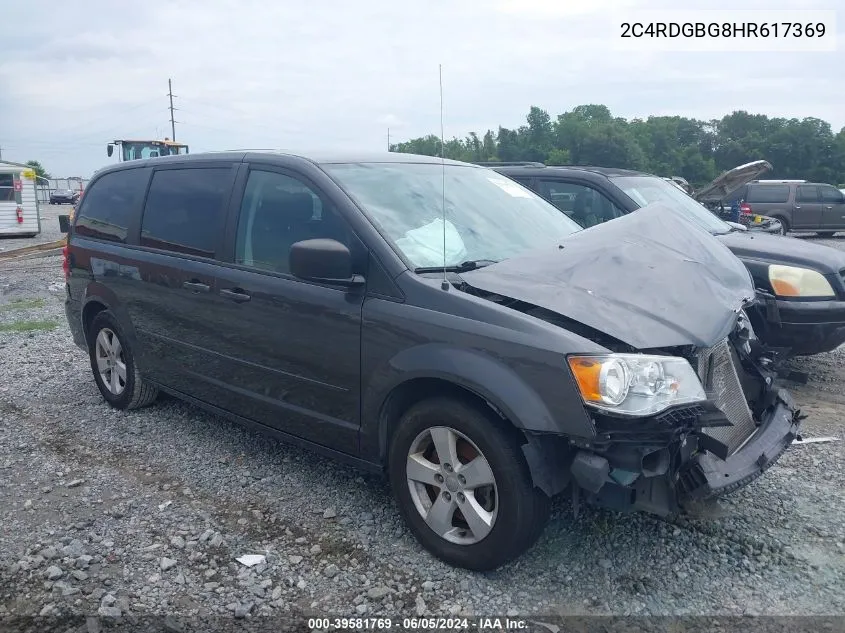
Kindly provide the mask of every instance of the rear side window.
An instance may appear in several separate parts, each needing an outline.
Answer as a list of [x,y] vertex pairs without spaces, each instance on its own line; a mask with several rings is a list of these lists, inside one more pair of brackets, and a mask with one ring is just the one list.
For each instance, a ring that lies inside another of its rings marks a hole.
[[87,189],[73,230],[77,235],[125,243],[128,235],[128,228],[140,207],[145,190],[149,171],[145,169],[129,169],[108,173],[99,178]]
[[788,201],[790,189],[788,184],[782,185],[754,185],[749,187],[745,201],[749,203],[783,203]]
[[140,245],[197,256],[213,258],[216,254],[224,228],[224,214],[232,184],[233,172],[229,167],[161,170],[154,173],[142,220]]
[[585,185],[561,181],[545,180],[539,180],[539,193],[569,217],[583,227],[588,227],[620,217],[625,214],[601,193],[594,189]]
[[818,186],[808,185],[798,185],[796,191],[796,196],[795,198],[796,202],[819,202],[818,190]]

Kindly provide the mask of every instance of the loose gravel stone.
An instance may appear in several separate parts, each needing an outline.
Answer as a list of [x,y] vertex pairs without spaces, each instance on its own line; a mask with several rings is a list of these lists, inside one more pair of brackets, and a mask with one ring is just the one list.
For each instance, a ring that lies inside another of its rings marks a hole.
[[163,571],[167,571],[177,566],[177,561],[170,558],[164,557],[160,559],[160,569]]
[[57,580],[63,576],[64,574],[63,570],[59,567],[55,565],[48,567],[45,573],[47,579],[52,581]]

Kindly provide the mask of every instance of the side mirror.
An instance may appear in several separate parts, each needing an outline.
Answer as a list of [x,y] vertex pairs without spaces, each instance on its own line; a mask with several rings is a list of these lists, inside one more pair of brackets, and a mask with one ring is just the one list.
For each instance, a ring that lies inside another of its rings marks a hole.
[[114,149],[114,145],[112,144],[108,144],[107,149],[107,153],[108,157],[111,157],[113,154]]
[[70,215],[59,215],[58,217],[60,229],[60,233],[69,233],[70,229]]
[[292,245],[289,255],[289,264],[291,273],[295,276],[305,280],[352,287],[364,284],[364,278],[359,275],[353,275],[351,251],[343,244],[333,239],[310,239],[297,242]]

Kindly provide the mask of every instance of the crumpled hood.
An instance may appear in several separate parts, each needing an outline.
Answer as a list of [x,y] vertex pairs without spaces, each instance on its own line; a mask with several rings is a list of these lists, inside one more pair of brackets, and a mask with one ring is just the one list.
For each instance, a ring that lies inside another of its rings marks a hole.
[[544,308],[593,328],[639,349],[681,345],[712,346],[730,333],[743,302],[755,295],[749,271],[721,242],[667,205],[656,203],[614,220],[568,236],[556,246],[461,274],[468,284],[478,289],[508,297]]
[[839,274],[839,271],[845,269],[845,253],[837,249],[808,240],[785,236],[765,234],[757,231],[727,233],[718,237],[734,254],[743,259],[780,264],[802,266],[816,270],[824,274]]

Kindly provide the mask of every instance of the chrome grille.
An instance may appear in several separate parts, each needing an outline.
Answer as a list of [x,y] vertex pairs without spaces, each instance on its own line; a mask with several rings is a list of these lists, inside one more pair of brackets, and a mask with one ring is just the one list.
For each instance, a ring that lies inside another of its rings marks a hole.
[[727,445],[730,455],[739,449],[756,429],[756,425],[744,394],[740,380],[735,367],[729,341],[726,339],[718,344],[699,353],[697,372],[708,396],[725,415],[733,426],[705,428],[704,433]]

